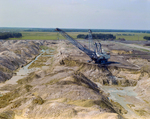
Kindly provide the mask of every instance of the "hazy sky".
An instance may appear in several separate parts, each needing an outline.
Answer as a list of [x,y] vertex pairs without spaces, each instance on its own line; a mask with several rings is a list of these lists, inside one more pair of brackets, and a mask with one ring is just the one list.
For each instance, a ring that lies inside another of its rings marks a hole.
[[103,29],[133,29],[146,30],[150,30],[150,0],[0,0],[0,27],[35,27],[40,28],[38,27],[47,28],[57,28],[55,27],[64,28],[80,28]]

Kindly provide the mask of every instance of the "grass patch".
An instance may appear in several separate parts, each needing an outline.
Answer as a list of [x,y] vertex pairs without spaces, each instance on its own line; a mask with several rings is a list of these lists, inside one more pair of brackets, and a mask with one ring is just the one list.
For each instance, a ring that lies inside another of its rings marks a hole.
[[[58,40],[58,33],[56,32],[29,32],[28,32],[23,31],[19,33],[22,33],[22,38],[11,38],[9,39],[18,40]],[[146,40],[142,38],[145,36],[150,36],[150,34],[146,33],[136,33],[124,32],[126,33],[122,32],[93,32],[95,33],[110,34],[110,33],[114,35],[115,37],[116,35],[116,39],[123,38],[126,40],[135,40],[144,41]],[[79,34],[83,34],[87,35],[89,33],[87,32],[67,32],[69,35],[75,39],[76,39]],[[61,35],[59,34],[59,39],[66,39]],[[133,35],[128,35],[131,34]]]
[[44,101],[40,96],[37,96],[37,97],[33,99],[32,103],[35,104],[37,104],[41,105],[45,102]]
[[35,68],[42,68],[40,67],[45,66],[44,61],[45,63],[48,59],[53,58],[51,56],[53,52],[51,50],[53,49],[46,46],[40,46],[42,50],[43,49],[47,52],[45,52],[39,57],[38,58],[38,59],[31,64],[28,68],[28,69]]
[[9,110],[10,111],[6,111],[0,114],[0,119],[14,119],[15,115],[15,113],[14,112]]
[[37,62],[46,62],[49,58],[50,60],[51,56],[47,56],[47,57],[40,56],[41,57],[37,57],[39,58],[35,61]]
[[24,87],[28,93],[31,89],[33,87],[30,85],[25,85]]
[[[116,33],[112,34],[116,36],[116,39],[123,38],[126,40],[131,40],[135,41],[134,40],[144,41],[146,40],[142,38],[145,36],[150,36],[150,34],[146,33],[131,33],[125,32],[127,33],[121,33],[120,31],[119,35],[118,35],[117,31]],[[128,34],[132,34],[133,35],[128,35]]]
[[[10,39],[24,40],[57,40],[57,33],[55,32],[21,32],[22,34],[22,38],[12,38]],[[64,37],[60,36],[61,39]]]
[[64,64],[68,66],[77,66],[77,65],[76,61],[72,60],[64,60]]
[[28,99],[26,98],[22,98],[24,99],[20,99],[16,101],[15,101],[11,107],[11,109],[17,108],[17,107],[21,106],[21,103],[26,101]]
[[12,100],[20,96],[19,91],[21,90],[19,89],[15,89],[15,90],[8,93],[7,93],[1,97],[0,98],[0,108],[3,108],[10,104]]
[[[21,95],[30,91],[32,87],[31,85],[24,85],[20,87],[18,87],[16,88],[8,93],[7,93],[0,97],[0,108],[3,108],[12,103],[12,99],[13,100],[16,98],[20,97]],[[25,101],[25,99],[21,99],[13,103],[13,106],[10,108],[15,108],[19,106],[20,106],[22,101]],[[27,78],[28,81],[22,81],[22,79],[20,84],[24,84],[28,82],[29,81]]]
[[46,65],[42,63],[44,62],[38,62],[36,61],[32,63],[28,68],[28,69],[35,68],[42,68],[40,67],[44,66]]
[[39,58],[29,66],[28,69],[35,68],[42,68],[40,67],[45,66],[44,62],[46,62],[49,58],[50,60],[51,56],[46,57],[40,56],[41,57],[37,57]]
[[[58,33],[56,32],[19,32],[22,33],[22,37],[20,38],[9,38],[12,40],[58,40]],[[81,32],[67,32],[69,35],[75,39],[77,38],[77,35],[82,33],[83,34],[87,34],[89,33]],[[61,35],[59,35],[59,39],[66,39]]]
[[60,63],[59,61],[60,65],[66,65],[72,67],[81,65],[80,64],[80,62],[70,59],[63,59],[65,60],[61,60]]
[[135,112],[141,116],[146,116],[144,115],[149,114],[144,110],[135,110]]
[[132,107],[136,107],[135,106],[134,104],[127,104],[128,107],[132,109]]
[[51,49],[49,47],[45,46],[44,47],[43,45],[39,47],[44,50]]

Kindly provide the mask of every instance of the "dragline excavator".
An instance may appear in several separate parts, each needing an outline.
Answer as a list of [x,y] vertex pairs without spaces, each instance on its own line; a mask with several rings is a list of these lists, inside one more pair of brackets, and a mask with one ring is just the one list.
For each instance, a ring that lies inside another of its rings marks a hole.
[[[96,41],[93,45],[92,35],[92,31],[90,29],[89,32],[89,36],[88,34],[89,40],[89,49],[83,46],[76,40],[71,37],[65,32],[62,30],[58,28],[56,28],[55,31],[57,31],[63,36],[71,43],[82,51],[86,53],[91,59],[91,60],[87,62],[91,62],[93,61],[97,64],[107,64],[108,60],[110,57],[110,55],[109,55],[105,52],[102,50],[101,43],[96,43]],[[94,50],[91,50],[92,49]]]

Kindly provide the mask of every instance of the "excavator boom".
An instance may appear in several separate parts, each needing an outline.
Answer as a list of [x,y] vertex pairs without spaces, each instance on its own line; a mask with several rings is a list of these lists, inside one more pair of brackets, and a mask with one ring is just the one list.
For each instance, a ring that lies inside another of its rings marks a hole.
[[57,31],[65,38],[74,45],[78,48],[84,52],[92,59],[93,55],[95,55],[95,52],[88,49],[81,45],[78,41],[74,39],[65,32],[58,28],[56,28],[56,32]]
[[81,45],[78,41],[74,39],[65,32],[62,30],[58,28],[57,27],[55,31],[57,31],[65,38],[71,43],[82,51],[86,53],[91,59],[92,60],[88,62],[95,61],[95,63],[99,63],[103,64],[107,63],[107,60],[111,57],[105,53],[102,52],[101,45],[100,43],[95,43],[94,51],[90,50],[92,47],[90,46],[93,46],[92,36],[92,32],[93,31],[89,30],[89,34],[90,38],[89,39],[90,43],[89,45],[89,49],[88,49]]

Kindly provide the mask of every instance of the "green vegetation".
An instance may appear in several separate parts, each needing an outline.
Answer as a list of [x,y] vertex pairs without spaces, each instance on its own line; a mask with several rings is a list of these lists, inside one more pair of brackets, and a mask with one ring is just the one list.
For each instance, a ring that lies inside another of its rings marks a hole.
[[149,37],[147,36],[142,37],[147,40],[150,40],[150,35]]
[[[108,39],[112,39],[112,40],[116,38],[116,37],[111,34],[100,34],[102,33],[98,34],[94,34],[93,32],[92,37],[94,39],[100,39],[104,40]],[[88,35],[80,34],[77,36],[77,38],[88,39]]]
[[17,33],[5,32],[0,32],[0,39],[5,39],[14,38],[18,38],[22,37],[22,34],[21,33]]
[[26,101],[28,99],[26,98],[22,98],[14,102],[12,106],[11,105],[11,109],[17,108],[17,107],[21,106],[21,103]]
[[[11,38],[9,39],[24,40],[58,40],[58,33],[56,32],[27,32],[23,31],[21,32],[22,36],[21,38]],[[119,39],[132,40],[145,40],[144,37],[145,36],[150,37],[150,34],[148,33],[133,33],[131,34],[133,35],[129,35],[132,33],[129,32],[123,32],[125,33],[119,32],[111,32],[111,34],[115,37],[112,37],[117,39],[121,38]],[[67,32],[69,35],[75,39],[78,38],[78,35],[81,34],[85,36],[89,33],[87,32]],[[110,34],[110,32],[95,32],[95,34]],[[59,39],[66,39],[61,35],[59,34]]]
[[32,103],[35,104],[37,104],[41,105],[45,102],[44,101],[40,96],[37,96],[37,97],[33,99]]
[[[58,39],[57,34],[56,32],[20,32],[22,33],[22,37],[20,38],[12,38],[10,39],[24,40],[57,40]],[[61,36],[60,34],[60,39],[65,39]]]
[[50,57],[51,59],[51,56],[43,57],[45,55],[41,56],[35,61],[40,62],[46,62]]
[[29,66],[28,69],[35,68],[42,68],[40,67],[45,66],[44,62],[46,62],[49,58],[50,60],[51,56],[43,57],[45,55],[38,57],[38,59]]
[[[58,40],[58,33],[56,32],[21,32],[22,36],[21,38],[11,38],[13,41],[13,39],[16,40]],[[77,38],[77,35],[83,32],[70,32],[68,33],[71,37],[76,38]],[[59,34],[59,39],[65,39],[63,36]],[[87,34],[86,32],[85,34]]]
[[69,59],[66,59],[59,62],[61,63],[59,64],[64,65],[64,64],[71,67],[75,66],[79,66],[78,65],[77,61]]
[[113,33],[116,37],[116,39],[120,39],[119,38],[123,39],[124,38],[126,40],[135,40],[144,41],[145,40],[144,37],[146,35],[150,37],[150,34],[148,33],[132,33],[132,34],[128,32],[124,33],[120,33],[122,32],[118,33]]
[[39,47],[42,48],[40,49],[46,50],[50,48],[48,47],[43,45]]
[[[52,28],[7,28],[1,27],[0,30],[0,32],[7,32],[5,33],[12,32],[19,32],[23,35],[22,36],[21,38],[11,38],[9,39],[26,40],[57,40],[58,38],[58,33],[54,31],[56,30]],[[92,29],[93,33],[100,34],[109,34],[111,33],[117,39],[121,38],[119,39],[132,40],[145,40],[144,37],[150,37],[150,31],[138,30],[122,30],[104,29]],[[76,39],[79,34],[87,35],[88,33],[88,29],[62,29],[66,32],[72,37]],[[60,39],[64,39],[60,34],[59,37]]]
[[132,107],[136,107],[135,106],[134,104],[127,104],[128,107],[132,109]]
[[[38,77],[37,78],[39,77],[33,73],[30,73],[28,77],[21,79],[18,81],[18,84],[22,84],[20,86],[18,85],[14,85],[13,87],[13,85],[7,90],[9,90],[11,91],[5,94],[0,97],[0,108],[3,108],[12,103],[12,99],[13,100],[19,97],[24,93],[26,93],[30,91],[32,87],[33,86],[29,85],[26,84],[32,81],[34,77]],[[14,102],[11,108],[15,108],[19,106],[20,106],[22,101],[25,101],[25,99],[19,99],[18,101]],[[1,88],[3,89],[3,88],[5,89],[6,87]],[[6,86],[8,87],[9,85]]]
[[6,111],[0,114],[0,119],[14,119],[15,115],[15,113],[14,112],[9,110],[10,111]]
[[33,72],[28,75],[28,76],[17,81],[18,84],[26,84],[32,81],[34,77],[39,77]]
[[28,69],[35,68],[42,68],[40,67],[44,66],[46,65],[42,63],[44,62],[38,62],[36,61],[32,63],[28,68]]
[[146,116],[144,115],[149,114],[144,110],[135,110],[135,112],[141,116]]
[[24,87],[28,93],[31,89],[33,87],[30,85],[25,85]]
[[19,91],[20,91],[19,87],[18,89],[16,89],[8,93],[7,93],[4,95],[0,97],[0,108],[3,108],[10,104],[12,100],[20,96]]

